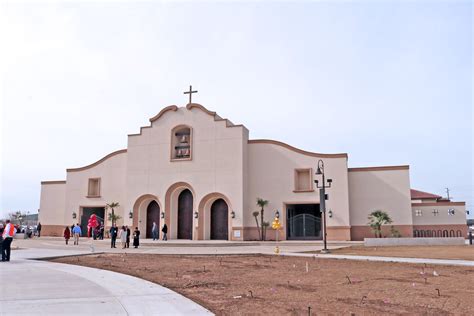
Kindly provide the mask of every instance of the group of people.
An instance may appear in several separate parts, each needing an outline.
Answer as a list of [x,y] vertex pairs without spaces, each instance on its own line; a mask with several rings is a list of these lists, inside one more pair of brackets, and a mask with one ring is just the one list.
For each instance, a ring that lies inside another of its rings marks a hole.
[[30,239],[34,237],[32,236],[37,236],[38,238],[41,236],[41,232],[42,226],[40,222],[39,222],[37,226],[33,226],[32,228],[29,226],[27,224],[24,230],[24,239]]
[[[152,236],[153,240],[159,240],[158,233],[158,227],[156,223],[157,222],[153,222],[152,227]],[[168,229],[166,223],[165,223],[162,228],[162,230],[161,230],[163,234],[162,236],[162,240],[166,241],[167,239],[167,233]]]
[[[129,248],[130,244],[130,238],[131,232],[129,227],[127,226],[122,226],[120,230],[119,229],[116,225],[115,222],[110,229],[109,231],[111,239],[111,248],[116,248],[116,240],[118,236],[121,239],[122,249]],[[133,244],[134,248],[138,248],[139,244],[140,232],[136,226],[135,229],[133,233]]]
[[79,237],[82,236],[82,230],[79,224],[80,223],[74,224],[70,226],[72,227],[66,226],[63,235],[64,236],[66,245],[68,245],[68,242],[71,237],[73,237],[74,243],[74,245],[78,245],[79,243]]
[[0,246],[1,258],[2,256],[1,262],[5,262],[10,261],[11,245],[11,244],[16,233],[16,229],[9,219],[7,219],[5,223],[5,227],[1,222],[0,225]]

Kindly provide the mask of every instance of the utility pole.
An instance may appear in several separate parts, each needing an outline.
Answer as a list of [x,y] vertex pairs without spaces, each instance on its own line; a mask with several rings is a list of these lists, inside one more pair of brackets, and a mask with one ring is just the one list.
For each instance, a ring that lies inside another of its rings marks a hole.
[[450,196],[449,192],[450,192],[449,188],[446,188],[447,195],[447,199],[450,200]]

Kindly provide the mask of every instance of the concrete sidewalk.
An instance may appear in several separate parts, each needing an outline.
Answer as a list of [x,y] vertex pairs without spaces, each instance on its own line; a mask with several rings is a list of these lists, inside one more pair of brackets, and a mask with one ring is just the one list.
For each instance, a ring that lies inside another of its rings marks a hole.
[[424,263],[432,265],[448,265],[465,266],[469,266],[474,267],[474,261],[464,260],[442,259],[418,258],[392,257],[370,256],[347,255],[325,254],[318,254],[296,253],[283,253],[280,255],[289,256],[308,257],[312,258],[314,257],[318,258],[335,259],[342,259],[364,261],[392,262],[407,263],[424,264]]
[[12,252],[12,262],[0,263],[0,279],[2,284],[0,292],[0,315],[16,315],[20,314],[41,315],[76,314],[129,315],[213,315],[208,310],[179,294],[156,284],[134,277],[109,271],[45,261],[28,260],[30,258],[91,253],[83,251],[68,251],[66,254],[63,250],[25,249]]

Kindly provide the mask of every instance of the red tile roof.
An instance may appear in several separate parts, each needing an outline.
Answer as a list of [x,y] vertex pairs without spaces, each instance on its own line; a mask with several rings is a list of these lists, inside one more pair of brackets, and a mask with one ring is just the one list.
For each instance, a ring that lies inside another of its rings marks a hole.
[[440,199],[443,197],[438,195],[437,195],[421,191],[417,190],[411,189],[411,199]]

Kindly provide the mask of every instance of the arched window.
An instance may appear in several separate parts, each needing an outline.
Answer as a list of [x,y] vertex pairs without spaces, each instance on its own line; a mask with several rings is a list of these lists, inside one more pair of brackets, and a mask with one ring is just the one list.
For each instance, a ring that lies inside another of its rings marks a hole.
[[171,138],[171,160],[192,160],[192,130],[189,126],[181,125],[173,128]]

